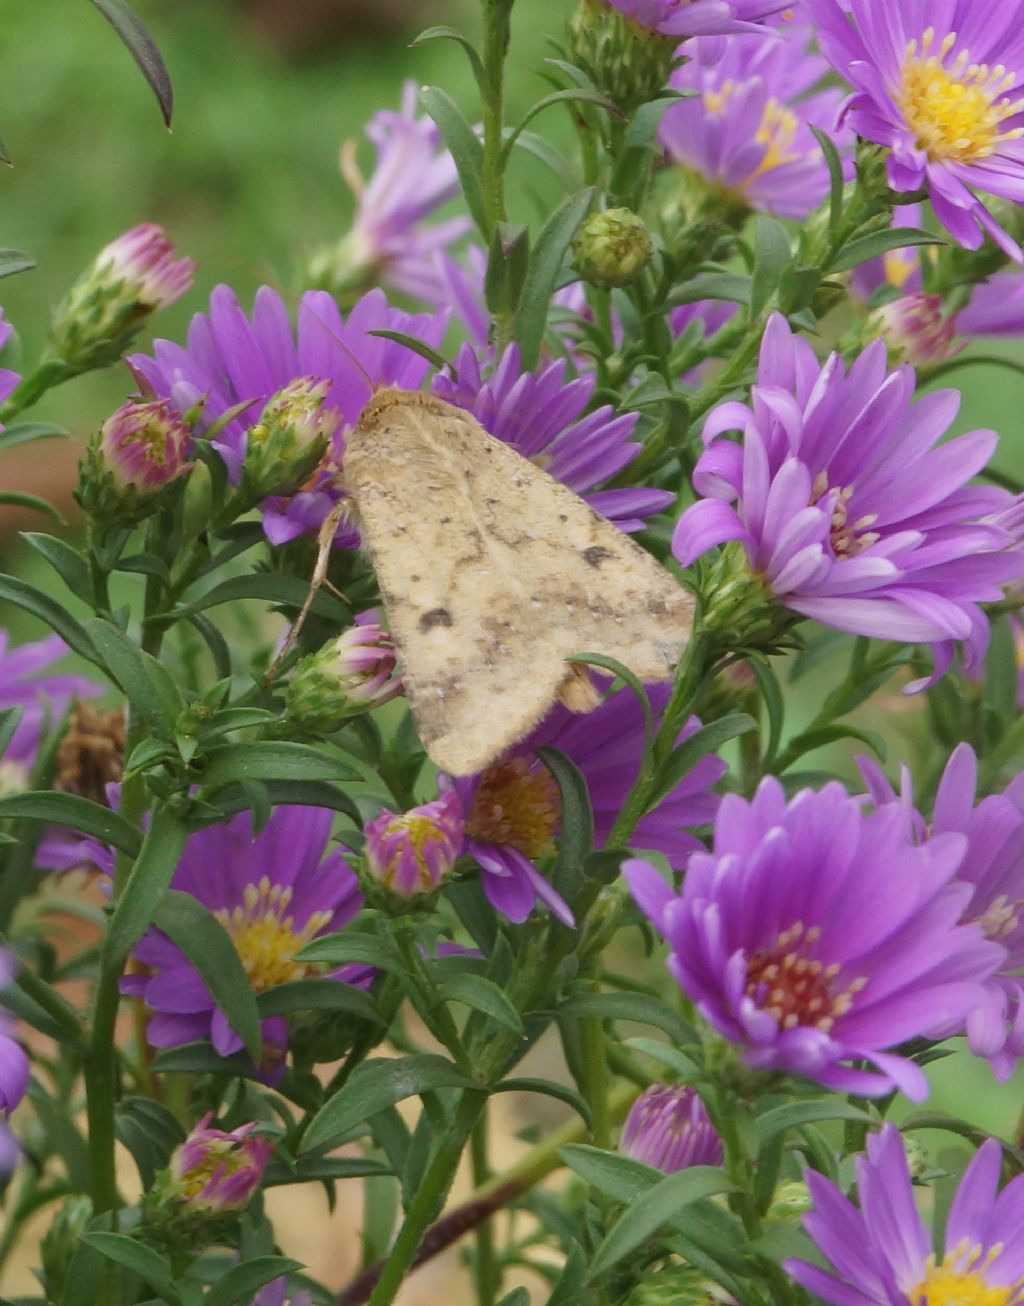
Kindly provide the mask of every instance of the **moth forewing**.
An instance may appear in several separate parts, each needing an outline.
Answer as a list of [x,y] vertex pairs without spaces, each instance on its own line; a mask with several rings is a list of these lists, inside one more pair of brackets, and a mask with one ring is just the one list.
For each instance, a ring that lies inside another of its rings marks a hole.
[[645,681],[668,679],[691,632],[693,603],[686,591],[655,559],[558,481],[485,431],[470,414],[430,395],[387,389],[372,398],[347,442],[343,470],[399,654],[408,700],[427,753],[439,767],[458,776],[480,771],[533,728],[565,687],[571,702],[584,703],[571,683],[577,676],[565,659],[590,651],[617,660]]

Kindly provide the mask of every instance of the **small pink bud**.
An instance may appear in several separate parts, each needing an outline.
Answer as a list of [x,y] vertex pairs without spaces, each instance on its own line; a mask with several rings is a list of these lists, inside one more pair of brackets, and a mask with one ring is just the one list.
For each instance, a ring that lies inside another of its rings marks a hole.
[[273,1141],[263,1136],[253,1134],[255,1121],[228,1132],[208,1127],[213,1113],[207,1113],[171,1157],[166,1184],[167,1192],[198,1212],[223,1213],[243,1210],[259,1186],[273,1150]]
[[153,311],[165,308],[181,297],[192,286],[196,265],[192,259],[176,257],[177,250],[159,225],[149,223],[137,226],[117,238],[103,249],[96,258],[92,276],[97,281],[104,278],[122,283],[138,302]]
[[922,293],[915,293],[882,305],[871,316],[870,323],[875,333],[886,341],[894,364],[907,362],[918,368],[938,366],[958,354],[965,346],[956,340],[956,315],[943,313],[943,300],[941,296]]
[[623,1128],[619,1149],[623,1154],[669,1174],[696,1165],[720,1166],[723,1159],[723,1144],[708,1115],[701,1099],[690,1086],[673,1087],[656,1084],[646,1089],[632,1106]]
[[144,403],[125,403],[103,425],[99,441],[102,460],[120,486],[133,488],[141,494],[153,494],[189,470],[192,464],[188,460],[192,445],[192,431],[176,414],[166,399]]
[[451,871],[462,850],[465,836],[461,805],[454,790],[445,790],[439,798],[400,815],[383,808],[379,817],[365,824],[365,865],[369,876],[400,898],[407,899],[434,891]]
[[373,610],[357,615],[354,625],[346,629],[336,640],[298,664],[288,687],[287,704],[290,717],[305,729],[321,733],[330,733],[340,727],[346,719],[386,703],[402,692],[402,682],[396,674],[396,656],[390,635],[378,624]]

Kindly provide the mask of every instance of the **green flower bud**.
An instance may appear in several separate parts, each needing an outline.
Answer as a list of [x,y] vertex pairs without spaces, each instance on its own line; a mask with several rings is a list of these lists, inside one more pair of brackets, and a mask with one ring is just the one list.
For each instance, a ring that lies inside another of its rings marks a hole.
[[288,495],[296,492],[315,470],[323,458],[330,440],[340,421],[339,412],[324,406],[329,383],[302,376],[288,384],[267,402],[258,421],[248,429],[242,473],[243,492],[254,501],[273,495]]
[[572,63],[587,73],[596,87],[628,115],[644,104],[656,99],[667,83],[675,65],[679,38],[660,34],[642,26],[602,0],[579,0],[570,28],[569,58]]
[[402,683],[395,673],[395,651],[389,635],[376,623],[374,611],[358,615],[355,624],[344,631],[340,637],[298,664],[289,683],[286,699],[289,718],[304,730],[327,735],[340,728],[347,720],[386,702],[401,693]]
[[653,244],[649,233],[641,218],[627,208],[615,208],[591,215],[583,221],[573,241],[573,252],[577,267],[582,277],[593,285],[606,289],[630,285],[653,258]]

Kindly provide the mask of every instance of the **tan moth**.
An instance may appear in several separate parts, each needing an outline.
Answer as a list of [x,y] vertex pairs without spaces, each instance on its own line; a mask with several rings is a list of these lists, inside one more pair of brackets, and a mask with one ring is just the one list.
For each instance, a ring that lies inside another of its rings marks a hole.
[[577,711],[597,704],[588,676],[565,659],[587,651],[616,659],[647,682],[668,679],[691,632],[693,603],[687,592],[654,558],[562,484],[484,429],[469,413],[429,394],[384,388],[370,400],[346,443],[342,477],[376,576],[400,661],[408,702],[427,753],[440,768],[456,776],[479,772],[529,732],[558,698]]

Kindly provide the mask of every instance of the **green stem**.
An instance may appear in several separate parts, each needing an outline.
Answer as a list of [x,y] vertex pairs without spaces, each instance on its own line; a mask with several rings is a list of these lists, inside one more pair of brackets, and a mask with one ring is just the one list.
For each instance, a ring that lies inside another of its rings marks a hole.
[[0,408],[0,422],[7,424],[23,410],[32,406],[50,389],[68,379],[74,373],[64,363],[56,360],[43,360],[36,369],[22,380]]
[[[480,1222],[476,1231],[476,1274],[478,1306],[494,1306],[500,1287],[500,1269],[496,1259],[491,1219],[487,1217]],[[486,1110],[481,1116],[471,1136],[471,1159],[474,1187],[483,1187],[491,1176],[488,1158],[488,1124]]]
[[108,1211],[115,1212],[119,1204],[115,1168],[115,1139],[114,1116],[116,1097],[116,1060],[114,1054],[114,1037],[119,1004],[120,969],[105,968],[100,971],[94,1002],[91,1039],[84,1061],[84,1072],[90,1145],[90,1159],[94,1212],[98,1215]]
[[[608,1100],[608,1072],[603,1021],[598,1017],[585,1017],[580,1022],[580,1034],[584,1082],[581,1087],[592,1116],[592,1141],[594,1146],[607,1151],[611,1146],[611,1133]],[[599,985],[593,982],[589,987],[591,992],[599,992]]]
[[510,19],[513,0],[484,0],[484,24],[483,61],[487,84],[482,106],[483,128],[483,152],[482,181],[484,212],[487,225],[486,237],[489,241],[497,225],[506,219],[503,170],[505,65],[510,39]]
[[481,1115],[487,1100],[487,1092],[481,1088],[464,1091],[451,1123],[440,1142],[388,1257],[382,1273],[369,1299],[369,1306],[391,1306],[411,1265],[424,1233],[440,1211],[448,1192],[464,1148]]

